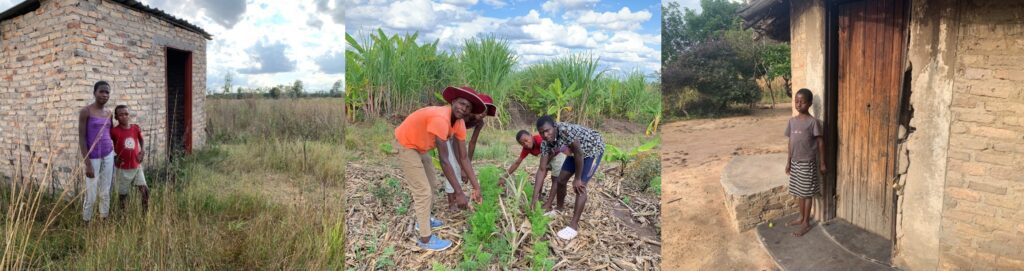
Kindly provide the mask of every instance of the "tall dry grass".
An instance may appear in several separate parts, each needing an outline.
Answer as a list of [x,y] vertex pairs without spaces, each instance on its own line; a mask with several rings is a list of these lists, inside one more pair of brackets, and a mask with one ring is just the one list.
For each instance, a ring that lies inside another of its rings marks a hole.
[[[5,213],[3,222],[5,250],[1,269],[104,270],[113,269],[154,270],[340,270],[343,265],[344,226],[342,209],[344,165],[341,149],[341,127],[343,119],[340,100],[225,101],[212,99],[207,101],[208,124],[212,127],[209,145],[184,158],[147,169],[147,180],[151,189],[150,209],[143,215],[137,193],[132,190],[126,211],[118,211],[116,193],[112,191],[111,218],[86,224],[81,219],[81,202],[72,195],[53,196],[41,193],[36,186],[16,185],[10,181],[0,187],[0,207]],[[334,131],[303,131],[301,127]],[[292,125],[288,120],[308,125]]]

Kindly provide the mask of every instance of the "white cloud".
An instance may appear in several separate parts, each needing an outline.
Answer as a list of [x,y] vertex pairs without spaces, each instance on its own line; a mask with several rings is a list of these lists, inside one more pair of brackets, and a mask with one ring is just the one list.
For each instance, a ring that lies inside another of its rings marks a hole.
[[[144,4],[161,10],[199,26],[213,35],[213,40],[207,41],[206,57],[207,71],[207,87],[219,90],[223,84],[224,74],[233,73],[233,85],[244,87],[263,87],[281,84],[290,84],[296,80],[302,80],[309,90],[327,90],[336,81],[344,79],[336,62],[343,58],[339,52],[344,48],[345,16],[346,7],[359,7],[351,4],[367,3],[362,0],[303,0],[299,1],[243,0],[220,1],[208,0],[139,0]],[[23,0],[0,0],[0,12],[10,8]],[[389,1],[373,0],[368,3],[387,6]]]
[[415,0],[404,2],[395,2],[390,5],[387,11],[385,22],[388,27],[399,30],[426,30],[433,26],[436,18],[433,3],[427,0]]
[[651,19],[652,15],[649,11],[643,10],[636,12],[632,12],[628,7],[624,7],[617,12],[604,12],[600,13],[589,10],[582,13],[575,21],[581,24],[588,26],[593,26],[600,29],[613,30],[632,30],[639,29],[641,24]]
[[504,1],[500,0],[484,0],[485,3],[489,5],[493,6],[497,8],[501,8],[507,5],[508,4]]
[[443,3],[452,4],[452,5],[461,6],[470,6],[475,5],[479,2],[476,0],[442,0]]
[[[635,11],[624,7],[616,7],[612,10],[597,12],[589,8],[596,6],[597,0],[548,1],[543,4],[535,2],[526,7],[522,1],[500,1],[504,4],[514,5],[524,11],[504,17],[492,17],[458,1],[436,0],[428,4],[424,1],[405,1],[403,5],[418,6],[410,9],[422,13],[408,16],[434,17],[430,26],[406,24],[395,24],[392,12],[397,7],[395,2],[382,2],[352,0],[360,3],[352,4],[347,14],[346,28],[359,39],[378,28],[389,34],[404,34],[418,31],[420,42],[433,42],[437,39],[442,49],[457,49],[467,39],[482,36],[493,36],[506,39],[519,58],[520,65],[527,65],[575,53],[589,53],[602,59],[602,68],[614,69],[627,71],[639,68],[646,73],[654,73],[660,69],[660,37],[656,35],[661,29],[644,29],[640,26],[652,20],[655,15],[646,10]],[[483,0],[484,4],[491,5],[493,0]],[[659,4],[653,1],[644,6],[654,6]],[[566,11],[557,13],[547,13],[551,10]],[[611,20],[598,17],[611,16]],[[409,22],[414,19],[403,18]]]
[[542,4],[542,10],[553,13],[563,10],[568,11],[584,9],[589,8],[599,2],[599,0],[549,0]]

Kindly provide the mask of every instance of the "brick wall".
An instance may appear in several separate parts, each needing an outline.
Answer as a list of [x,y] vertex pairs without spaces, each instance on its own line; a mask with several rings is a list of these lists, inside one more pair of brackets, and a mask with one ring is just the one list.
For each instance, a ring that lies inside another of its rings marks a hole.
[[[0,109],[0,126],[6,127],[0,134],[0,149],[5,159],[1,174],[14,175],[15,169],[7,159],[37,160],[52,164],[62,174],[61,179],[70,180],[72,170],[78,168],[77,111],[93,101],[92,86],[98,80],[109,81],[112,91],[109,106],[125,104],[133,108],[135,121],[143,128],[151,158],[163,159],[166,149],[166,132],[165,47],[192,51],[193,147],[197,148],[205,144],[205,113],[203,109],[205,78],[205,40],[201,35],[175,27],[155,17],[109,1],[93,0],[44,0],[39,10],[1,23],[3,52],[0,56],[0,65],[8,66],[0,74]],[[51,152],[56,154],[56,158],[50,160]]]
[[941,269],[983,269],[1024,270],[1024,87],[1024,23],[1024,3],[1016,1],[975,0],[960,2],[959,36],[956,47],[956,65],[952,101],[947,175],[940,233],[940,257],[939,264]]

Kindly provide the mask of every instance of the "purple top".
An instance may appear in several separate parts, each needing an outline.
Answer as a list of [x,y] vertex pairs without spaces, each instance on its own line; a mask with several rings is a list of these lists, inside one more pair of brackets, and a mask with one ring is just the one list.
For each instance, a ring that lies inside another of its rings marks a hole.
[[113,151],[113,143],[110,136],[110,129],[112,128],[112,124],[109,118],[105,118],[89,116],[87,125],[86,144],[91,150],[88,155],[88,159],[97,159],[104,158]]

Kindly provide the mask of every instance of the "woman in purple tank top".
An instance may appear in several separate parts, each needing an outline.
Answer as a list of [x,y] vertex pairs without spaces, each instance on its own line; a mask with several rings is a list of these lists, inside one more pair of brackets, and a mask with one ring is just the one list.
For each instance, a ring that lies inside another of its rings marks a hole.
[[113,162],[113,143],[110,137],[110,130],[112,126],[112,115],[105,107],[110,95],[110,85],[104,81],[98,81],[94,86],[93,93],[95,98],[95,102],[81,109],[79,116],[79,138],[81,155],[87,160],[85,164],[86,186],[83,209],[83,218],[86,222],[91,220],[93,206],[96,202],[97,193],[101,202],[98,207],[101,218],[106,218],[109,213],[109,196],[112,182]]

